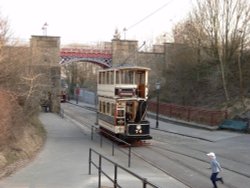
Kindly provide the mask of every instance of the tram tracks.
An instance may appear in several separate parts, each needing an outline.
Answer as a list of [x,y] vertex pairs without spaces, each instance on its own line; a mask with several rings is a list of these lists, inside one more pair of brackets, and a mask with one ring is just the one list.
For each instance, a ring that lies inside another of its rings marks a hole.
[[[169,167],[171,166],[175,168],[177,164],[180,165],[181,161],[176,159],[156,150],[157,149],[152,149],[151,145],[147,147],[151,148],[150,153],[150,159],[145,153],[149,154],[149,152],[147,151],[142,152],[144,153],[139,152],[135,149],[133,149],[132,153],[139,158],[152,166],[157,169],[161,171],[165,174],[175,179],[188,187],[192,188],[193,186],[190,182],[186,181],[183,177],[178,176],[178,172],[177,174],[173,173],[173,168]],[[188,167],[190,166],[184,165],[183,165],[184,163],[181,164],[187,168]],[[170,164],[170,166],[166,167],[166,164]],[[153,154],[154,152],[154,156]],[[152,157],[153,156],[155,157]],[[162,162],[163,161],[165,162]]]
[[[168,144],[165,139],[163,143],[153,140],[151,145],[143,145],[143,147],[133,147],[131,154],[143,160],[152,166],[180,182],[188,187],[195,187],[199,188],[202,187],[206,187],[203,185],[209,184],[210,169],[208,169],[209,166],[209,162],[205,155],[207,151],[200,148],[191,147],[187,145],[178,144],[174,144],[170,141]],[[226,187],[235,188],[238,186],[234,182],[241,181],[246,182],[246,186],[249,181],[250,176],[248,172],[241,171],[242,168],[236,169],[235,170],[234,166],[243,161],[236,161],[231,159],[226,156],[217,156],[223,161],[222,165],[224,173],[228,176],[232,177],[233,181],[228,182],[224,185],[219,187]],[[91,115],[85,115],[84,119],[79,119],[79,121],[89,125],[94,125],[95,119],[94,115],[92,112]],[[187,139],[199,140],[202,142],[212,143],[211,142],[191,137],[187,137],[183,136]],[[243,162],[242,166],[249,166],[248,163]],[[87,108],[87,110],[93,111],[95,110]],[[171,134],[170,132],[166,132],[166,134]],[[78,116],[74,111],[74,115]],[[183,135],[177,135],[181,137]],[[225,160],[228,163],[224,163]],[[227,164],[232,164],[231,166]]]
[[[150,127],[152,128],[149,128],[153,130],[157,130],[159,131],[173,134],[182,136],[184,137],[197,139],[205,141],[211,142],[213,141],[204,138],[192,136],[191,135],[183,134],[171,131],[163,130],[158,129]],[[96,108],[95,107],[87,106],[83,106],[70,102],[67,103],[73,106],[76,106],[80,108],[81,108],[94,112],[96,112]],[[178,125],[182,123],[172,120],[166,120],[169,122],[173,124],[177,124]],[[148,116],[151,117],[151,115]]]
[[71,110],[67,110],[67,108],[64,109],[64,110],[66,114],[67,115],[73,118],[74,119],[78,120],[80,122],[84,123],[84,125],[90,128],[95,125],[94,124],[94,123],[96,120],[92,113],[94,111],[90,106],[90,108],[77,105],[75,105],[72,103],[68,103],[68,104],[76,106],[78,108],[83,108],[90,111],[90,113],[84,114],[76,110],[72,111]]
[[[93,120],[91,124],[91,119],[94,119],[90,117],[87,117],[89,119],[78,118],[80,117],[78,116],[83,116],[83,114],[77,112],[73,112],[73,113],[68,110],[66,110],[64,111],[72,117],[70,118],[74,118],[78,121],[85,126],[87,125],[87,126],[92,124],[93,125]],[[163,174],[165,174],[173,178],[177,181],[191,188],[193,186],[189,185],[182,180],[177,177],[172,175],[171,172],[169,172],[159,166],[155,164],[149,160],[144,160],[145,162],[151,166],[155,167],[154,168],[159,170],[163,172]],[[133,147],[132,154],[138,157],[143,159],[145,157],[141,156],[140,155],[140,154],[135,151],[134,151],[136,147]],[[119,149],[122,153],[126,154],[127,152],[122,150],[125,148],[121,149]],[[85,107],[79,106],[77,107],[86,109]],[[91,109],[87,108],[87,110],[93,111],[95,110]],[[117,144],[119,148],[121,145],[119,146],[119,142],[118,144]],[[85,116],[84,114],[85,118],[86,118],[86,114]],[[145,146],[144,144],[143,146]]]
[[[196,150],[186,153],[181,151],[177,151],[167,147],[163,147],[156,144],[152,144],[141,148],[134,148],[132,152],[133,154],[151,165],[184,184],[189,187],[205,187],[201,185],[207,184],[210,176],[209,161],[201,157],[206,155],[203,153],[205,152]],[[227,182],[221,187],[225,186],[231,188],[238,188],[237,184],[234,183],[240,181],[245,183],[246,187],[248,187],[249,181],[249,175],[233,169],[223,166],[223,174],[225,174],[229,177],[233,177],[231,178],[236,180],[234,181]]]

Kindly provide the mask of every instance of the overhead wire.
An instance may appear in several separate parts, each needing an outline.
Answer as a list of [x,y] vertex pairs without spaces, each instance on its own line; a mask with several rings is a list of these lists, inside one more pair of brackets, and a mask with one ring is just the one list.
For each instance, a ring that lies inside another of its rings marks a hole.
[[138,25],[142,22],[144,21],[155,14],[160,11],[171,3],[173,0],[172,0],[168,1],[168,2],[164,4],[160,7],[149,14],[137,22],[133,24],[127,28],[124,28],[124,31],[127,31],[134,27]]

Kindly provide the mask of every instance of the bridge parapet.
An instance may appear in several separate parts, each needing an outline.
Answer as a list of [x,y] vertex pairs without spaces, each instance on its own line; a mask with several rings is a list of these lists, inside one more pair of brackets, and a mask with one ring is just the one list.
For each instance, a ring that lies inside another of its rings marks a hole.
[[107,49],[92,49],[74,48],[62,48],[60,51],[61,60],[60,64],[70,63],[80,61],[88,61],[96,63],[104,67],[111,67],[112,58],[112,54],[111,50]]

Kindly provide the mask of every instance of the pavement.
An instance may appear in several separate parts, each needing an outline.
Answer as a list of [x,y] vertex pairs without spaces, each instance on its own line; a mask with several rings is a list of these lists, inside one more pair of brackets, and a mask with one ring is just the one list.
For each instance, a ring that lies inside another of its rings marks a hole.
[[[91,140],[90,129],[82,126],[78,124],[69,118],[63,118],[56,114],[50,113],[41,113],[39,117],[47,132],[47,139],[44,147],[35,160],[33,160],[30,164],[4,179],[0,180],[0,188],[70,188],[90,188],[98,187],[98,172],[92,164],[92,172],[89,176],[89,149],[91,148],[104,155],[111,160],[116,162],[131,171],[145,178],[159,187],[178,188],[185,188],[187,187],[171,177],[164,174],[160,171],[146,164],[139,159],[134,158],[130,168],[128,168],[127,161],[128,161],[127,156],[122,153],[121,152],[113,157],[111,153],[111,148],[108,144],[104,144],[101,149],[98,137]],[[210,131],[213,133],[208,135],[208,130],[195,128],[188,126],[180,126],[171,124],[161,121],[158,128],[160,130],[171,132],[177,134],[181,134],[208,140],[212,142],[218,140],[237,136],[239,133],[220,131]],[[125,187],[142,187],[142,183],[127,173],[119,169],[118,182]],[[103,168],[106,173],[113,174],[114,170],[114,166],[107,162],[103,162]],[[108,179],[102,176],[102,187],[112,187],[112,185]],[[93,107],[93,105],[86,104],[81,102],[77,104],[81,106]],[[98,156],[93,157],[93,158],[98,165]],[[155,125],[155,121],[151,119],[151,125]]]

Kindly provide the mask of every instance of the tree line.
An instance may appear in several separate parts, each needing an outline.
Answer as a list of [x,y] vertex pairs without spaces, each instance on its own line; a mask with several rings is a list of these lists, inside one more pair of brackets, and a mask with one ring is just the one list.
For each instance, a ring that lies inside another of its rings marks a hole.
[[246,109],[250,95],[250,64],[249,60],[250,52],[250,4],[248,0],[197,0],[190,14],[182,21],[175,25],[173,29],[173,36],[174,42],[168,50],[171,51],[166,68],[162,74],[166,82],[162,91],[162,99],[168,102],[178,103],[183,105],[206,106],[221,108],[222,107],[228,107],[237,101]]

